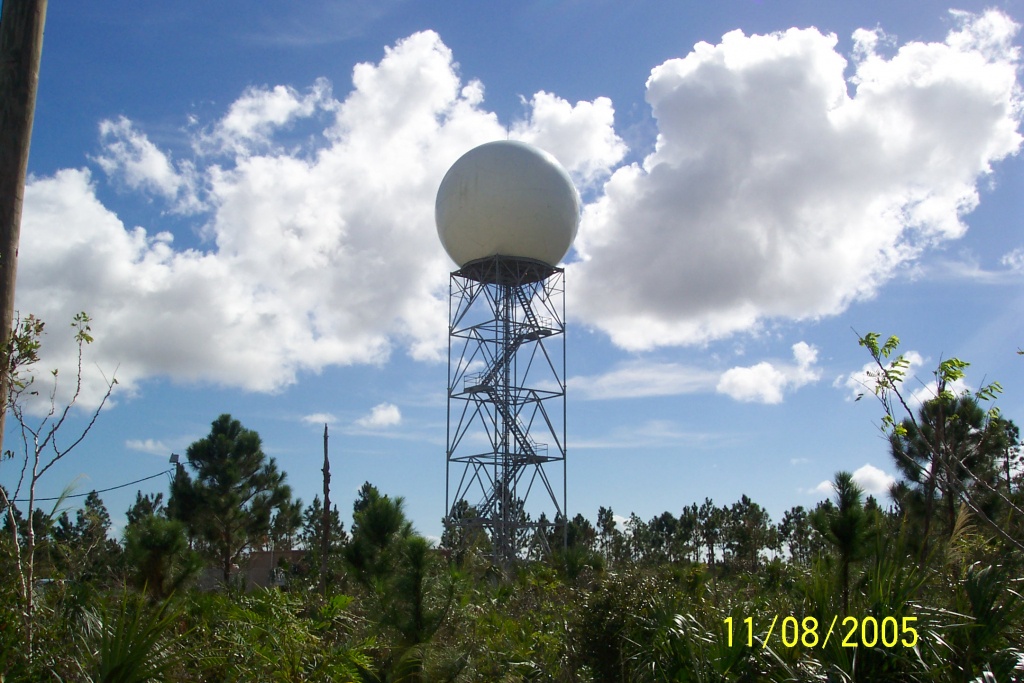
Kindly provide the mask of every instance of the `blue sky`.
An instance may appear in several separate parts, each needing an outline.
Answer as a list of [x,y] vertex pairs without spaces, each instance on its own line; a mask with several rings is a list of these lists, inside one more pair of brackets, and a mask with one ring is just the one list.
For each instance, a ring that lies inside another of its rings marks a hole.
[[[969,359],[968,384],[1000,380],[1002,412],[1018,422],[1024,412],[1021,312],[1024,278],[1020,62],[1022,3],[910,3],[764,2],[600,2],[175,3],[159,7],[130,2],[54,3],[49,7],[22,235],[17,306],[48,321],[42,367],[74,368],[67,323],[79,309],[91,313],[96,341],[86,352],[86,407],[105,373],[121,382],[89,438],[45,479],[39,495],[54,495],[73,481],[81,494],[158,473],[226,411],[259,433],[305,503],[319,492],[323,423],[330,422],[334,493],[345,515],[363,480],[404,498],[418,530],[437,537],[443,512],[448,261],[435,235],[432,200],[445,170],[466,150],[506,135],[548,149],[569,169],[585,202],[579,237],[567,259],[569,511],[595,518],[599,505],[646,518],[710,497],[721,506],[748,494],[777,520],[792,505],[814,506],[836,470],[855,471],[865,488],[881,492],[894,469],[878,429],[881,408],[872,401],[853,402],[854,380],[868,360],[853,331],[900,335],[922,381],[943,357]],[[139,486],[102,494],[118,525]],[[167,490],[160,477],[140,486],[146,492]],[[0,465],[0,481],[11,482],[10,462]]]

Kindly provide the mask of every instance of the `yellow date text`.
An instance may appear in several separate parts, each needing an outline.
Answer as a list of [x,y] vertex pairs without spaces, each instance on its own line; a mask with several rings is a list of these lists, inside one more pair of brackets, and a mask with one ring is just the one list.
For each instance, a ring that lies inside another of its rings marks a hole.
[[806,649],[823,648],[834,640],[844,647],[857,647],[914,648],[918,642],[918,633],[915,627],[918,617],[906,616],[901,617],[889,616],[878,618],[871,616],[846,616],[840,620],[839,616],[833,616],[826,630],[818,619],[812,616],[800,617],[789,615],[777,615],[773,617],[763,638],[761,636],[763,624],[755,625],[753,617],[747,617],[737,624],[731,616],[723,620],[728,647],[744,644],[748,647],[754,647],[755,635],[763,649],[768,647],[773,637],[785,648],[801,647]]

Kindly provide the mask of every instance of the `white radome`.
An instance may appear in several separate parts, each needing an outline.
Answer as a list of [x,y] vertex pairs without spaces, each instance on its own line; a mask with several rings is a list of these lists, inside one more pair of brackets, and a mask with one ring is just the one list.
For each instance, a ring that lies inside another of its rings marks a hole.
[[440,240],[452,260],[461,267],[475,260],[495,256],[532,259],[555,267],[564,258],[576,236],[580,213],[579,195],[567,172],[551,154],[521,142],[511,141],[496,141],[473,148],[454,163],[441,182],[435,204],[435,219]]

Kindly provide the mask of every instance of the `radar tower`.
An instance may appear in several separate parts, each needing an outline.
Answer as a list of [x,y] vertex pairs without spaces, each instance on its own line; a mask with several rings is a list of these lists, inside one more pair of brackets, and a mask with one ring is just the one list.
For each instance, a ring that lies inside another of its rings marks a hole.
[[562,524],[558,545],[564,545],[566,528],[565,271],[556,265],[565,256],[577,232],[580,199],[566,172],[550,154],[521,143],[502,140],[471,149],[452,166],[439,187],[435,212],[439,236],[452,259],[461,266],[450,275],[446,528],[464,538],[486,533],[495,562],[505,568],[519,559],[548,554],[556,523]]

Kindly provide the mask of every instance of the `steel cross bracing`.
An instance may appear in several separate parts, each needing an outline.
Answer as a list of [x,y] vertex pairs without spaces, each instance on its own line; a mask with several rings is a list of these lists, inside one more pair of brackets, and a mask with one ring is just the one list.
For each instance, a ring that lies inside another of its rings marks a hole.
[[[489,536],[496,561],[507,564],[531,551],[531,545],[542,551],[549,550],[540,512],[550,520],[565,518],[565,422],[564,271],[537,262],[498,256],[469,264],[451,275],[448,407],[447,488],[448,525],[483,528]],[[463,499],[474,509],[472,516],[454,515],[456,508]]]

